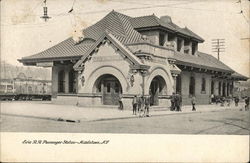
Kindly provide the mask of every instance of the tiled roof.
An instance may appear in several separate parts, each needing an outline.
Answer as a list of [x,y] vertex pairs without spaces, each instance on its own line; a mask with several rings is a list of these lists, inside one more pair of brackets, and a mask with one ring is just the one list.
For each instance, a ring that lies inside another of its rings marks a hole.
[[168,23],[163,21],[157,17],[153,14],[153,15],[139,17],[131,18],[130,21],[134,28],[138,29],[141,28],[152,27],[156,27],[161,26],[176,32],[178,33],[178,32],[187,36],[195,38],[201,41],[202,42],[205,40],[187,28],[182,28],[172,22],[168,22]]
[[93,44],[86,40],[78,44],[76,44],[72,38],[68,38],[60,43],[46,50],[36,54],[26,57],[24,57],[19,61],[26,60],[42,59],[57,58],[69,57],[78,56],[82,56],[87,49]]
[[113,10],[112,12],[111,12],[102,19],[93,25],[87,28],[83,31],[85,37],[90,38],[94,38],[92,39],[96,40],[103,35],[102,34],[106,31],[113,34],[113,35],[117,36],[118,40],[122,42],[123,43],[132,43],[141,41],[141,34],[135,30],[134,29],[129,20],[131,19],[131,17],[121,14]]
[[205,53],[199,52],[198,51],[196,56],[187,54],[183,54],[183,53],[176,52],[174,56],[174,59],[176,59],[176,64],[196,67],[199,68],[206,68],[211,70],[231,72],[231,73],[234,72],[233,70],[222,62],[217,59],[211,55]]
[[146,16],[131,18],[130,21],[134,28],[141,28],[150,27],[161,26],[165,27],[174,31],[177,30],[173,26],[167,23],[161,21],[159,18],[154,15],[147,15],[149,16]]
[[238,73],[239,72],[235,72],[230,76],[233,78],[239,79],[242,80],[248,80],[249,78],[243,75]]

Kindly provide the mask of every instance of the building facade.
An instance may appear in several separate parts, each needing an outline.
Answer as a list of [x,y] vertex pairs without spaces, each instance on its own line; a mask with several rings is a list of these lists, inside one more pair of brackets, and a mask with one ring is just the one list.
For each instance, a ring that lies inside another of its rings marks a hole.
[[238,74],[235,77],[235,72],[229,67],[210,55],[198,51],[198,45],[204,41],[202,38],[187,28],[181,28],[172,22],[170,16],[164,16],[160,18],[153,15],[138,17],[133,18],[114,11],[112,11],[102,19],[95,24],[83,30],[83,36],[76,41],[71,37],[54,46],[40,53],[20,59],[19,61],[26,65],[30,65],[48,67],[52,67],[52,89],[53,101],[56,103],[86,106],[118,105],[118,98],[121,93],[125,108],[130,109],[132,104],[132,98],[136,95],[149,95],[153,106],[170,107],[170,97],[174,91],[181,94],[183,98],[183,104],[190,104],[190,97],[195,95],[199,104],[208,104],[211,94],[223,96],[233,96],[233,82],[236,80],[246,80],[247,78]]

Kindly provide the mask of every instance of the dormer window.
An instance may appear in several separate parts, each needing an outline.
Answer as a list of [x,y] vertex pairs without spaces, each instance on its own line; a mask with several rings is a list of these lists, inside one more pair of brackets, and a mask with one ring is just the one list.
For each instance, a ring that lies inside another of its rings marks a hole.
[[177,51],[181,52],[181,51],[183,47],[183,40],[179,38],[177,40]]
[[195,55],[198,49],[198,43],[196,42],[192,42],[192,55]]
[[161,32],[159,34],[159,44],[160,46],[164,46],[165,40],[165,34]]

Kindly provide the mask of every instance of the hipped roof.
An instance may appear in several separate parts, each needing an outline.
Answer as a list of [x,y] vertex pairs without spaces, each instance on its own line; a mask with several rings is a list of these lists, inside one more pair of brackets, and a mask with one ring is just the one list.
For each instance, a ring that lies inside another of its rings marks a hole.
[[[110,34],[115,37],[115,41],[129,49],[126,45],[127,44],[143,42],[141,34],[134,29],[145,26],[152,26],[156,24],[160,24],[165,26],[167,28],[171,28],[175,30],[180,27],[172,23],[167,24],[160,21],[160,19],[155,16],[148,16],[133,18],[122,14],[115,11],[112,11],[102,19],[95,24],[83,30],[84,38],[80,43],[76,43],[71,37],[54,46],[46,50],[32,56],[24,57],[19,61],[27,64],[31,63],[35,64],[37,62],[46,61],[50,61],[74,58],[80,59],[82,57],[87,53],[101,36],[106,32]],[[198,52],[198,56],[194,56],[185,54],[175,53],[174,57],[177,61],[178,64],[188,65],[192,65],[198,67],[205,67],[209,69],[215,69],[220,71],[235,72],[223,63],[212,56],[204,53]],[[195,33],[186,28],[182,30],[198,38]]]

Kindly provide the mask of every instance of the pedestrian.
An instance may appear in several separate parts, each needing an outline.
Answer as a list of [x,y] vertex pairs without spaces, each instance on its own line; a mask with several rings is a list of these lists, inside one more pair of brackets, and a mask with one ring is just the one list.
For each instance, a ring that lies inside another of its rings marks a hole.
[[145,99],[145,103],[144,116],[149,117],[149,113],[150,101],[150,96],[146,96]]
[[118,99],[119,97],[118,101],[119,99],[118,103],[119,101],[119,105],[118,109],[122,111],[123,111],[123,105],[122,98],[122,94],[120,92]]
[[137,102],[138,100],[136,94],[133,98],[132,104],[133,110],[133,115],[136,115],[137,109]]
[[210,99],[210,104],[213,104],[214,100],[214,94],[211,94]]
[[196,106],[196,100],[195,96],[192,96],[191,101],[192,107],[192,111],[196,111],[195,104]]
[[221,97],[220,102],[221,100],[221,106],[224,107],[225,105],[224,106],[225,102],[225,97],[223,97],[225,96]]
[[142,95],[140,98],[141,107],[140,105],[139,113],[139,117],[143,117],[144,109],[144,105],[145,103],[144,98]]
[[245,96],[245,111],[249,110],[249,105],[250,97]]
[[170,98],[171,104],[171,106],[170,110],[173,111],[175,110],[175,94],[174,91],[172,95],[171,96],[171,100]]
[[141,107],[141,102],[142,104],[141,100],[141,96],[139,94],[137,97],[137,109],[138,115]]
[[178,111],[181,111],[181,109],[182,97],[181,96],[178,92],[175,97],[175,105],[176,109],[174,110]]
[[227,106],[230,107],[231,103],[231,97],[229,95],[227,98]]
[[235,105],[237,108],[239,101],[239,96],[237,96],[234,98]]

